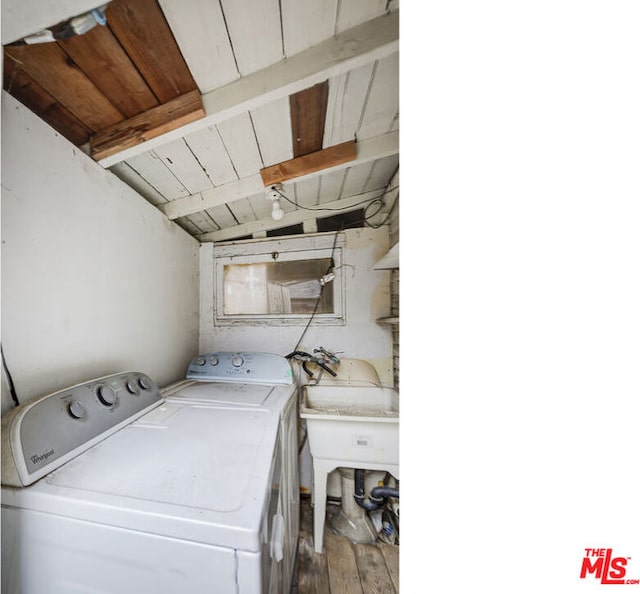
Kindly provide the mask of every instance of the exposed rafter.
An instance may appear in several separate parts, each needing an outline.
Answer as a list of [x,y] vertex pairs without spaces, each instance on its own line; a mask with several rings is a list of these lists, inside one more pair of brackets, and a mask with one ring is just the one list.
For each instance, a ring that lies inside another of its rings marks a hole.
[[399,13],[395,11],[343,32],[287,59],[202,95],[206,117],[100,160],[102,167],[108,167],[195,131],[226,120],[281,98],[289,96],[347,71],[397,52],[399,48]]
[[[221,186],[169,202],[158,206],[170,219],[174,219],[255,195],[264,191],[264,181],[259,173]],[[333,171],[350,167],[384,158],[399,153],[399,132],[392,132],[375,138],[356,143],[356,158],[352,160],[325,169],[313,171],[295,178],[298,181],[327,173]]]
[[[276,221],[269,219],[265,219],[226,228],[216,231],[198,235],[197,239],[201,242],[223,241],[243,236],[302,223],[320,216],[326,216],[332,210],[338,210],[344,212],[361,208],[368,202],[380,197],[383,192],[379,189],[342,199],[310,209],[301,209],[286,213],[282,220]],[[379,213],[383,218],[387,211]]]

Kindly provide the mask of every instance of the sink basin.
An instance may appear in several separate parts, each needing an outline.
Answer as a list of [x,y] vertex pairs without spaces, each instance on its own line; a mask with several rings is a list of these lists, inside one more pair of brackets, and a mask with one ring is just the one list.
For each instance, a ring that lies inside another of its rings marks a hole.
[[326,485],[328,473],[340,467],[370,470],[386,470],[399,480],[399,395],[397,390],[370,384],[353,382],[346,385],[339,385],[331,383],[304,386],[300,416],[306,420],[309,448],[313,461],[314,549],[316,553],[322,553],[324,524],[326,509]]
[[303,386],[303,401],[299,415],[306,420],[310,451],[312,458],[330,459],[337,462],[336,466],[355,468],[372,468],[366,464],[386,464],[399,465],[399,393],[395,389],[370,385],[320,385]]

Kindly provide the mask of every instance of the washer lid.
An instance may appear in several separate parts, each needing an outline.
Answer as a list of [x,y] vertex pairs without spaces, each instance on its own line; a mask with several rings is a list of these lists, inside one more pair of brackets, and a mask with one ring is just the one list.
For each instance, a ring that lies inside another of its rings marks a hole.
[[179,403],[164,403],[137,421],[122,429],[30,487],[3,492],[3,503],[92,522],[246,550],[259,550],[261,522],[266,498],[271,491],[271,474],[278,429],[278,415],[264,410],[242,410],[211,406],[183,405]]
[[274,386],[256,384],[195,382],[170,394],[170,398],[188,402],[205,402],[211,404],[229,405],[244,408],[260,408],[265,406],[267,400],[273,391]]

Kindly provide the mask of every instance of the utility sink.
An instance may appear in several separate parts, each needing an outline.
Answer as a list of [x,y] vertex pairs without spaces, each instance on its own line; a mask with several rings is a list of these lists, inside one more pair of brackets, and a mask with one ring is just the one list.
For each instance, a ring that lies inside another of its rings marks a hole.
[[353,468],[374,468],[370,465],[399,465],[399,393],[395,389],[373,385],[350,384],[346,385],[320,384],[304,386],[300,416],[306,420],[311,457],[315,459],[328,459],[336,461],[338,466]]

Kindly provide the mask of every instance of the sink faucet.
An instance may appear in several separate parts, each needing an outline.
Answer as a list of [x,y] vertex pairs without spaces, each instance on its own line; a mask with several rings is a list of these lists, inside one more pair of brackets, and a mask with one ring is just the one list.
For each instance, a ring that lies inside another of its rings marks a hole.
[[[295,359],[301,361],[303,369],[312,381],[317,384],[325,371],[334,377],[338,374],[327,365],[334,365],[339,364],[339,359],[336,354],[326,350],[322,347],[313,350],[314,355],[300,351],[295,351],[286,355],[286,359]],[[320,370],[316,379],[313,374],[307,367],[308,362],[314,363],[320,367]]]

